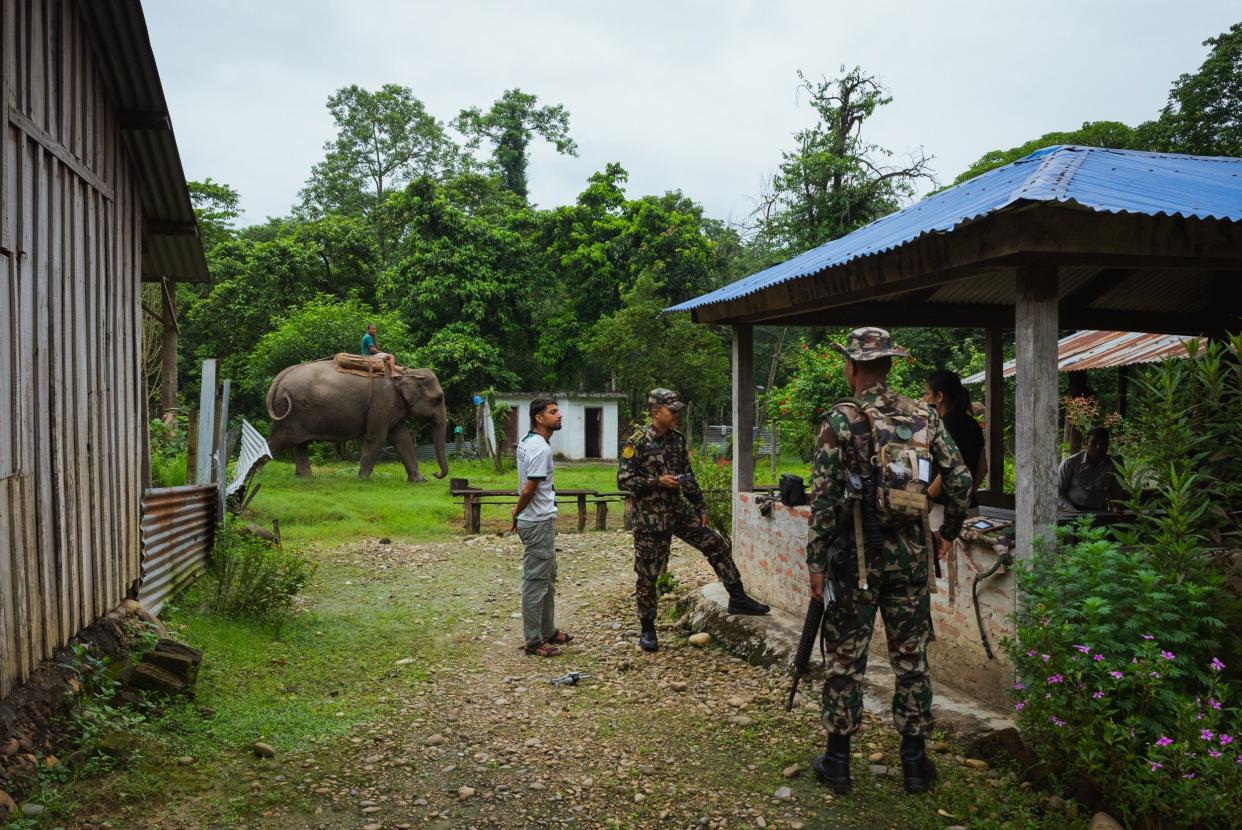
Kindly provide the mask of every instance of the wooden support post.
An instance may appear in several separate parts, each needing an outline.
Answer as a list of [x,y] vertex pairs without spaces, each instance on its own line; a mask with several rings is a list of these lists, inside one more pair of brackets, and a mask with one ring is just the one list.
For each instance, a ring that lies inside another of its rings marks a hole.
[[227,429],[229,414],[231,380],[223,380],[218,416],[215,465],[217,474],[218,494],[217,519],[223,521],[225,513],[225,503],[227,480],[227,466],[229,451],[227,440]]
[[1057,498],[1058,430],[1057,336],[1058,332],[1057,271],[1055,266],[1033,266],[1017,268],[1016,337],[1016,427],[1015,431],[1016,467],[1016,553],[1019,558],[1031,558],[1037,539],[1042,539],[1048,544],[1054,543]]
[[[1068,446],[1071,454],[1078,452],[1082,447],[1082,434],[1070,421],[1068,406],[1065,412],[1063,440]],[[1088,390],[1088,379],[1086,370],[1068,372],[1068,396],[1073,398],[1084,396]]]
[[1004,470],[1005,454],[1004,437],[1005,415],[1005,390],[1003,372],[1004,361],[1003,352],[1003,329],[994,327],[986,330],[985,345],[985,406],[988,491],[998,499],[1004,492]]
[[753,326],[749,324],[734,324],[732,343],[732,405],[733,413],[732,489],[735,497],[739,493],[752,491],[754,483],[754,467],[753,436],[755,393],[753,373]]
[[187,447],[186,484],[196,482],[198,439],[198,410],[190,410],[187,419]]
[[581,493],[577,495],[577,528],[579,533],[585,532],[586,524],[586,503],[587,495]]
[[608,505],[607,501],[601,500],[596,502],[596,513],[595,530],[602,531],[607,529]]
[[214,434],[216,394],[216,359],[205,359],[202,365],[196,466],[194,482],[198,484],[210,484],[212,479],[212,471],[214,456]]
[[161,375],[160,400],[161,416],[166,423],[171,423],[176,414],[177,402],[177,351],[178,325],[176,320],[175,295],[175,282],[165,279],[160,282],[162,299],[161,304]]

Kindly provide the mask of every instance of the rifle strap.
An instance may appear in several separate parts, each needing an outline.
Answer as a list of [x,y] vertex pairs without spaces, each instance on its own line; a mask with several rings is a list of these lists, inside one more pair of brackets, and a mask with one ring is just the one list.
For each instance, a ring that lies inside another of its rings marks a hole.
[[956,540],[950,544],[947,567],[949,591],[949,604],[955,604],[956,600],[956,586],[958,571],[958,544]]
[[867,588],[867,566],[865,552],[864,533],[861,503],[861,498],[853,498],[853,533],[855,542],[858,577],[858,586],[860,590]]
[[921,514],[924,538],[928,553],[927,569],[928,569],[927,581],[929,593],[938,593],[935,571],[935,564],[937,553],[933,535],[930,526],[929,511],[924,509]]

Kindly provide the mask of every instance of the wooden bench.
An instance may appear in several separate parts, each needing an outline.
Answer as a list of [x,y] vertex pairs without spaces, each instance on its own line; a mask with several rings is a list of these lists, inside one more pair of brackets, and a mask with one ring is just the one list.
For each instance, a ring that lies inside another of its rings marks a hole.
[[[487,490],[470,486],[467,479],[449,479],[450,496],[463,498],[463,525],[468,533],[480,533],[482,505],[517,505],[518,498],[516,490]],[[577,532],[585,532],[587,522],[588,502],[595,507],[595,530],[607,529],[608,506],[610,502],[624,502],[627,493],[608,491],[604,492],[581,489],[556,490],[556,500],[558,504],[574,504],[577,509]]]

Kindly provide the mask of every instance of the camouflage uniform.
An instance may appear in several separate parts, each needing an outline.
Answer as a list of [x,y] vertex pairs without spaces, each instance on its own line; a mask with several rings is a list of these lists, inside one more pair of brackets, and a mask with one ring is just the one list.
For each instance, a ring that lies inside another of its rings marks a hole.
[[691,471],[686,439],[680,431],[670,430],[662,436],[649,425],[636,429],[623,446],[617,477],[618,488],[631,494],[633,507],[637,609],[641,620],[654,619],[657,608],[656,580],[666,567],[673,535],[702,552],[717,575],[726,586],[740,584],[740,575],[733,561],[729,544],[716,530],[702,525],[703,494],[696,484],[685,482],[676,490],[659,487],[658,479],[661,474],[680,475]]
[[[851,736],[861,725],[862,697],[859,682],[864,675],[877,607],[884,620],[890,661],[896,677],[892,709],[895,727],[903,735],[926,737],[932,730],[932,690],[928,674],[927,645],[933,639],[928,586],[929,557],[921,521],[913,520],[905,527],[883,529],[883,547],[879,555],[868,549],[866,558],[867,588],[859,585],[852,513],[846,506],[847,471],[860,470],[856,440],[868,447],[871,433],[865,418],[852,428],[850,418],[839,405],[828,412],[821,423],[812,470],[812,516],[807,548],[807,565],[810,573],[828,572],[847,594],[823,616],[822,647],[825,653],[826,679],[822,697],[824,727],[831,734]],[[971,475],[934,408],[890,392],[882,382],[857,391],[856,398],[885,410],[912,417],[916,431],[925,427],[927,447],[942,477],[945,502],[942,536],[951,540],[961,531],[972,485]],[[844,354],[861,361],[906,353],[892,347],[886,331],[862,328],[852,333]]]

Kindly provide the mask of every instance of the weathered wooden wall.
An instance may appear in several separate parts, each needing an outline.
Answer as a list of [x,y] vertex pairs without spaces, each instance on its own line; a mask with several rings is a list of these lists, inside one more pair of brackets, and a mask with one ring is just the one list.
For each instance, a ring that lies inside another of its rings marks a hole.
[[145,477],[146,414],[140,367],[141,206],[139,193],[120,139],[118,116],[101,79],[97,60],[73,0],[1,0],[0,73],[3,77],[0,123],[0,553],[0,698],[78,631],[120,601],[139,572],[139,505]]

